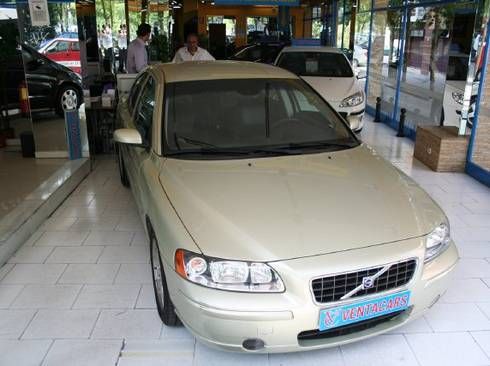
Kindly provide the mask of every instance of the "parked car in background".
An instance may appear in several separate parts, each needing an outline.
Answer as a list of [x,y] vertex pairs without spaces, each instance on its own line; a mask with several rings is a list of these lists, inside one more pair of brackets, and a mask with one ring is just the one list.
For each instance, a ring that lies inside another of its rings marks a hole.
[[[469,55],[461,53],[450,53],[448,63],[444,93],[443,106],[441,118],[441,123],[446,126],[454,126],[459,127],[460,123],[461,113],[463,107],[464,95],[466,84],[468,71]],[[474,113],[479,85],[478,80],[473,83],[472,93],[470,101],[470,108],[468,114],[467,127],[472,128],[473,124]]]
[[70,110],[78,108],[82,101],[83,96],[80,76],[71,70],[51,60],[39,53],[32,47],[22,44],[14,55],[9,63],[8,76],[9,77],[7,86],[9,98],[12,103],[18,103],[19,95],[19,88],[27,82],[27,86],[29,97],[29,104],[32,111],[53,109],[62,116],[65,110]]
[[230,60],[245,61],[265,63],[269,64],[273,64],[277,56],[285,44],[281,42],[267,42],[263,43],[258,43],[250,45],[240,49],[239,51],[229,58]]
[[358,80],[350,63],[344,53],[338,49],[326,47],[313,47],[286,47],[281,50],[274,64],[289,71],[299,76],[317,91],[324,99],[330,103],[332,107],[344,117],[353,131],[360,132],[363,127],[363,117],[365,110],[365,94]]
[[80,47],[78,38],[54,38],[42,46],[38,51],[43,54],[48,58],[64,66],[69,68],[76,73],[81,74]]
[[450,237],[448,220],[436,203],[409,177],[362,144],[335,111],[304,81],[288,71],[268,65],[240,62],[213,61],[154,65],[139,74],[128,97],[122,97],[118,107],[118,122],[122,128],[115,131],[114,140],[119,143],[119,166],[122,183],[131,188],[149,240],[151,266],[157,310],[164,324],[174,327],[182,322],[197,339],[210,345],[232,351],[260,353],[302,351],[336,346],[387,332],[421,316],[439,300],[451,283],[451,275],[458,259],[457,249]]

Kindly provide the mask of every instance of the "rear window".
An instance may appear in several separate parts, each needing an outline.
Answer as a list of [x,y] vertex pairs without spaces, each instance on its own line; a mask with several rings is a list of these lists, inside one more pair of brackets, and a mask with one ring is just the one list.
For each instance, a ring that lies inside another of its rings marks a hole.
[[284,52],[281,56],[278,62],[278,66],[301,76],[341,77],[353,77],[352,69],[344,54],[323,52]]

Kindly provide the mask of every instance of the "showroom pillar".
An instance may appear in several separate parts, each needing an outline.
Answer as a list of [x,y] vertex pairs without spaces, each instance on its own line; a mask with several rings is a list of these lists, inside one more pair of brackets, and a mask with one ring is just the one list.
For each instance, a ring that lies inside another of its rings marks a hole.
[[279,6],[278,9],[278,29],[285,39],[289,39],[291,38],[290,21],[290,7],[286,6]]

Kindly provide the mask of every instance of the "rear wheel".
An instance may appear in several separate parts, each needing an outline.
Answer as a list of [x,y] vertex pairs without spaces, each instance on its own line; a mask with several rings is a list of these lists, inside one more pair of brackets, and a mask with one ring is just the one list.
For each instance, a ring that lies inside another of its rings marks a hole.
[[175,309],[169,295],[166,279],[161,259],[157,241],[153,233],[150,233],[150,248],[153,283],[154,290],[158,313],[163,323],[168,326],[176,326],[180,325],[180,321],[175,311]]

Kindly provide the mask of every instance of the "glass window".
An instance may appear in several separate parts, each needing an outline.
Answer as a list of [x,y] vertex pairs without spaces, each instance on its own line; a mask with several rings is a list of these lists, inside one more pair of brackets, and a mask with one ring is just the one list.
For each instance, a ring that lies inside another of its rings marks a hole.
[[284,52],[281,56],[278,62],[278,66],[288,70],[298,75],[303,76],[339,77],[352,77],[353,73],[348,61],[344,55],[340,53],[326,52]]
[[167,85],[166,151],[171,152],[193,151],[199,153],[203,148],[240,149],[263,147],[288,147],[292,144],[319,142],[344,142],[353,146],[358,144],[351,133],[332,110],[316,93],[301,80],[277,79],[248,79],[244,80],[216,80],[172,83]]
[[54,42],[53,45],[48,48],[47,53],[64,52],[69,50],[69,42],[65,41],[57,41],[59,42]]
[[401,17],[402,15],[401,11],[374,11],[371,45],[369,68],[369,80],[367,102],[369,106],[375,108],[377,96],[381,98],[381,110],[385,117],[391,118],[395,101],[397,71],[400,48]]
[[156,83],[150,75],[147,82],[144,86],[141,96],[136,107],[136,111],[135,124],[137,129],[140,133],[145,144],[150,144],[151,142],[153,119],[153,115],[155,104],[155,87]]
[[144,81],[147,75],[148,74],[142,74],[142,75],[138,77],[131,88],[129,99],[129,109],[132,114],[132,112],[136,103]]
[[72,42],[72,50],[75,51],[80,51],[80,49],[79,42]]

